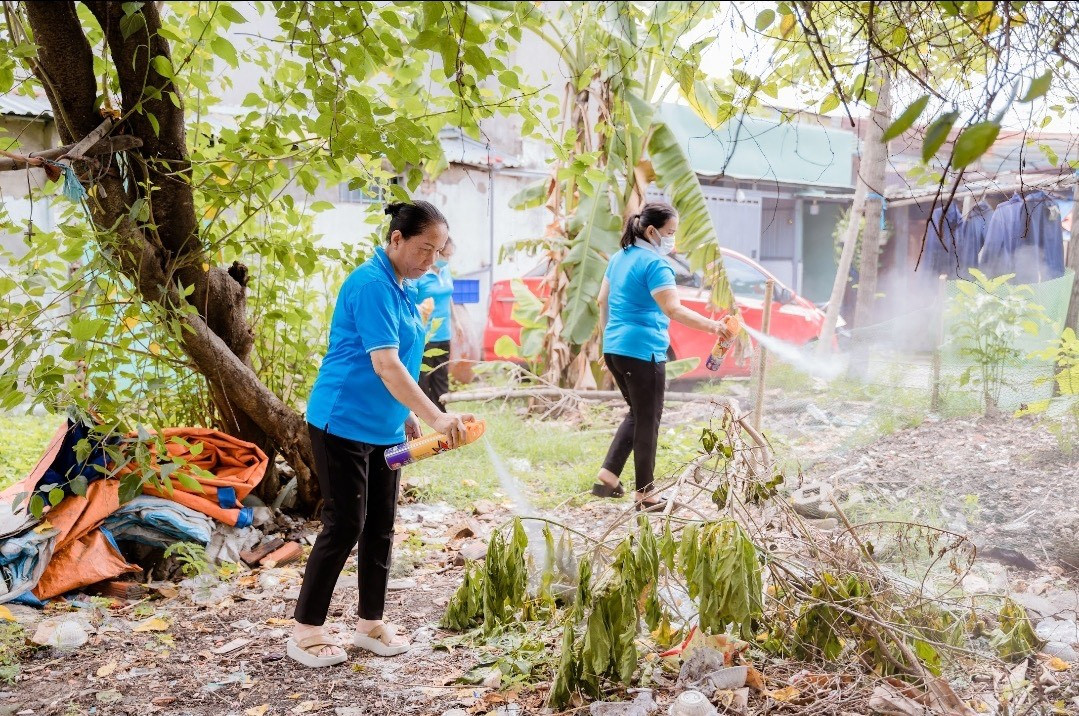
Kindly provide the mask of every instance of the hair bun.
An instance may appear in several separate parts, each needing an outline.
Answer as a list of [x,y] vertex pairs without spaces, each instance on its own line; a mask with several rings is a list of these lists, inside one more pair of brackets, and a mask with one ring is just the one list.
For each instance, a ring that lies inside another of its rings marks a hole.
[[391,202],[385,206],[384,211],[385,214],[390,216],[395,217],[406,204],[402,202]]

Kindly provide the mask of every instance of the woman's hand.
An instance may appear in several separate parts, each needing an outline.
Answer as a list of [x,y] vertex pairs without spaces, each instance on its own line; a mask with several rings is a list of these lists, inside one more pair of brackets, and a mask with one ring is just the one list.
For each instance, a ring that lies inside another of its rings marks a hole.
[[726,320],[719,320],[717,321],[713,321],[714,324],[712,332],[716,334],[721,339],[725,339],[730,337],[731,333],[726,324]]
[[418,438],[422,436],[422,429],[418,419],[414,414],[410,414],[405,423],[404,428],[406,436],[406,440],[410,440]]
[[465,444],[465,440],[467,436],[467,430],[464,423],[474,421],[474,414],[443,413],[431,426],[434,430],[447,436],[449,440],[451,448],[455,448]]

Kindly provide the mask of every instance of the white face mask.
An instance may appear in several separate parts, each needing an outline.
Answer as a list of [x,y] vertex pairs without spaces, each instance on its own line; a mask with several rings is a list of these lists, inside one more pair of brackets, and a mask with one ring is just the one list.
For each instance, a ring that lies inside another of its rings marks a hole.
[[667,255],[673,252],[675,248],[675,235],[660,236],[660,243],[658,249],[659,253],[663,255]]

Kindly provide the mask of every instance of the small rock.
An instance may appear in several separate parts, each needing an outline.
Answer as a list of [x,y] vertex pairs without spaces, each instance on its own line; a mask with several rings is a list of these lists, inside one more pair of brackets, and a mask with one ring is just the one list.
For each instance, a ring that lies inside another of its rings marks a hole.
[[465,544],[458,553],[454,561],[454,566],[463,566],[469,561],[478,561],[484,559],[487,553],[487,544],[480,541],[474,541]]
[[1041,620],[1035,627],[1035,632],[1042,640],[1060,642],[1067,645],[1079,645],[1079,624],[1073,621],[1065,620],[1059,620],[1050,618]]
[[475,519],[469,518],[456,524],[445,533],[446,538],[450,540],[479,537],[481,528]]
[[387,587],[388,591],[402,591],[414,589],[417,587],[417,583],[415,579],[407,578],[401,579],[392,579],[388,581]]
[[123,701],[123,696],[121,692],[114,690],[105,690],[97,692],[95,697],[97,701],[107,704],[111,704],[118,703]]
[[493,668],[486,678],[484,678],[481,685],[488,688],[496,689],[500,687],[502,674],[501,670],[497,668]]
[[441,716],[470,716],[468,712],[464,709],[458,708],[452,708],[442,713]]
[[482,499],[474,502],[472,507],[474,515],[486,515],[491,514],[497,511],[497,508],[495,504],[488,500]]
[[1052,614],[1056,611],[1051,603],[1045,598],[1029,592],[1014,592],[1009,595],[1013,601],[1027,609],[1033,616],[1040,617],[1046,617]]
[[334,709],[335,716],[364,716],[367,712],[366,710],[356,707],[338,707]]
[[1048,641],[1042,649],[1042,653],[1050,657],[1056,657],[1073,664],[1079,663],[1079,653],[1072,647],[1059,641]]

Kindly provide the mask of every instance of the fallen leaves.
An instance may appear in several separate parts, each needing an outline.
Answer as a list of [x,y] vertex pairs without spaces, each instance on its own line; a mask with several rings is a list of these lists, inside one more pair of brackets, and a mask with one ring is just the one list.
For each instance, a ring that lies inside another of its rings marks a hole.
[[9,621],[15,621],[15,619],[9,608],[5,607],[7,606],[0,605],[0,620]]
[[166,631],[169,627],[169,622],[165,619],[161,617],[152,617],[134,627],[133,631],[138,633],[155,632],[161,632]]
[[269,704],[263,704],[250,708],[245,711],[245,716],[264,716],[267,712],[269,708]]
[[104,678],[109,676],[114,673],[117,667],[117,663],[115,660],[111,660],[106,664],[100,667],[96,672],[96,676],[99,678]]
[[1059,672],[1071,670],[1071,664],[1058,657],[1054,656],[1049,659],[1047,663],[1048,669]]

